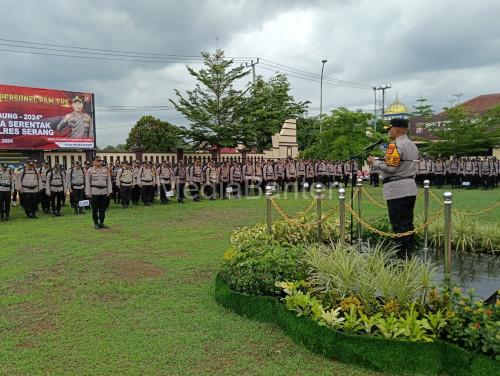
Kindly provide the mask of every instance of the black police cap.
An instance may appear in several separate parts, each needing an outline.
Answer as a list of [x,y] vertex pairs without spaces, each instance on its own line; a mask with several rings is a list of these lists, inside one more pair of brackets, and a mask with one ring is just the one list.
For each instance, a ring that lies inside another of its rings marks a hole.
[[390,122],[390,127],[404,128],[408,128],[409,121],[407,120],[409,119],[399,118],[392,118]]

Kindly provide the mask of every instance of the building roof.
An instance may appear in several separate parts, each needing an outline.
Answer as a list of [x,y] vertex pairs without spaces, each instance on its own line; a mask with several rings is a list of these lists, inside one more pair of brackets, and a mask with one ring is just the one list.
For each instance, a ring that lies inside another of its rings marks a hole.
[[500,105],[500,93],[495,93],[497,94],[492,94],[482,95],[475,97],[467,101],[462,103],[462,104],[468,112],[475,114],[480,114],[484,113],[489,109],[498,105]]

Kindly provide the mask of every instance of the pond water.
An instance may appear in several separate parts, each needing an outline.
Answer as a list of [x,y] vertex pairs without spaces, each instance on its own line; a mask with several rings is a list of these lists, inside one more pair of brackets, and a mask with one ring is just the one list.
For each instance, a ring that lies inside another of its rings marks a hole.
[[[476,295],[485,299],[491,296],[496,290],[500,289],[500,255],[486,254],[464,254],[452,253],[452,280],[458,285],[465,289],[474,288]],[[431,250],[427,252],[427,259],[437,268],[439,280],[442,280],[444,276],[444,250],[438,251]],[[425,257],[424,251],[419,251],[419,255],[423,258]]]

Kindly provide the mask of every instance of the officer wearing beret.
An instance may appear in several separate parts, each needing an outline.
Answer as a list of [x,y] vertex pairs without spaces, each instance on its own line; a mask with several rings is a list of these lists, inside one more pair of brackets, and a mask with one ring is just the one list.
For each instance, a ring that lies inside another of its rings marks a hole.
[[[418,150],[414,143],[407,137],[408,127],[408,119],[395,118],[391,120],[390,126],[388,126],[388,135],[391,142],[389,143],[384,161],[379,161],[371,156],[367,159],[368,164],[380,169],[384,177],[383,195],[387,203],[390,221],[394,231],[397,233],[403,233],[413,229],[414,209],[417,192],[415,178],[417,171]],[[398,238],[398,248],[400,257],[406,257],[412,249],[414,235]]]

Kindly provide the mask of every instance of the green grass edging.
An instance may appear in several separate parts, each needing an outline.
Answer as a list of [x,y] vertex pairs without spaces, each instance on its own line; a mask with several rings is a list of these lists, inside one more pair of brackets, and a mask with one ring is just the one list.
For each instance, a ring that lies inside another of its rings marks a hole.
[[442,341],[438,341],[431,343],[420,343],[396,340],[392,340],[360,335],[348,335],[317,324],[308,318],[304,317],[298,317],[274,297],[254,296],[232,291],[219,274],[215,282],[215,300],[221,305],[241,315],[261,321],[276,324],[282,328],[293,340],[304,345],[308,349],[323,356],[347,363],[360,364],[370,369],[398,374],[436,375],[441,374],[471,376],[487,376],[500,375],[500,363],[481,354],[475,354]]

